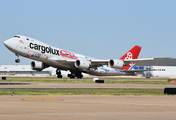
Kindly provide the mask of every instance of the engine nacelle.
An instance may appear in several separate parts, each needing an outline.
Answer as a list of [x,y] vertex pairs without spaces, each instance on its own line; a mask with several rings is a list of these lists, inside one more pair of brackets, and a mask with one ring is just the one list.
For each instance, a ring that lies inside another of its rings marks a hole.
[[44,69],[48,67],[49,67],[49,65],[45,63],[37,61],[38,62],[32,61],[31,64],[32,70],[42,71]]
[[123,60],[115,59],[113,60],[112,58],[109,62],[109,66],[111,66],[113,68],[120,69],[125,65]]
[[86,60],[76,60],[75,63],[75,67],[81,69],[88,69],[90,66],[91,62]]

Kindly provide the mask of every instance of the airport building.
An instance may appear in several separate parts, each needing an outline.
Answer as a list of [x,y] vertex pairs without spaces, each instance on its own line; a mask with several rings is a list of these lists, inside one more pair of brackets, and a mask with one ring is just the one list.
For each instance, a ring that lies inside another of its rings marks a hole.
[[[0,65],[0,75],[8,75],[23,76],[56,76],[56,68],[50,67],[43,69],[45,70],[40,71],[32,70],[31,66],[29,65]],[[68,71],[61,71],[62,76],[66,76],[71,73]],[[88,74],[84,74],[83,72],[83,76],[88,76]]]
[[143,70],[148,69],[154,69],[154,71],[148,71],[140,72],[137,74],[138,76],[149,77],[176,77],[176,59],[167,59],[163,60],[151,61],[144,62],[140,62],[136,63],[136,64],[134,68],[135,69],[139,69]]
[[[32,70],[30,65],[0,65],[0,74],[3,75],[15,75],[19,76],[17,75],[21,76],[19,75],[24,76],[52,76],[56,75],[56,68],[50,67],[45,69],[41,71],[38,71]],[[62,71],[62,75],[65,76],[67,76],[68,72],[69,71]]]

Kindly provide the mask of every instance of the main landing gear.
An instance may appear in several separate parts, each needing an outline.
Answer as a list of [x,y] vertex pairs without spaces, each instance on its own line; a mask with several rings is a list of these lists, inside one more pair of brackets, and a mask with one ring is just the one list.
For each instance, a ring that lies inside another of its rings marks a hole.
[[74,79],[76,77],[79,79],[81,79],[83,76],[80,71],[76,71],[76,72],[71,71],[71,74],[68,74],[68,77],[70,77],[70,79]]
[[[68,77],[70,77],[70,79],[75,79],[73,78],[77,77],[77,79],[81,79],[83,76],[80,71],[71,71],[71,74],[68,74]],[[56,73],[58,78],[62,78],[61,72],[58,68],[56,71]]]
[[58,78],[62,78],[61,71],[57,69],[56,72]]
[[15,61],[16,63],[20,63],[19,55],[18,54],[14,54],[17,56],[17,60],[16,58]]

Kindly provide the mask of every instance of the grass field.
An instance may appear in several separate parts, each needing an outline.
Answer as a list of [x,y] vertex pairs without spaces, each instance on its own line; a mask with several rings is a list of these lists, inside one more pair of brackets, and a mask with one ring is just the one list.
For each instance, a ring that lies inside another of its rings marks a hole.
[[[56,77],[10,77],[10,76],[6,78],[8,79],[0,82],[29,82],[46,83],[96,83],[93,81],[93,77],[89,78],[91,77],[86,77],[82,79],[73,79],[65,78],[59,79]],[[144,78],[127,78],[121,77],[123,78],[119,77],[118,78],[112,77],[102,77],[98,79],[102,79],[105,80],[105,84],[176,84],[176,82],[168,82],[168,78],[150,78],[152,79]]]
[[[164,90],[146,89],[97,89],[64,89],[66,90],[54,89],[51,90],[47,89],[0,89],[0,95],[13,95],[14,92],[14,95],[164,95]],[[65,78],[59,79],[56,77],[19,77],[7,76],[7,80],[1,80],[0,82],[28,82],[47,83],[89,83],[93,83],[97,84],[93,81],[93,77],[86,77],[82,79],[73,79]],[[168,82],[168,78],[153,78],[149,79],[147,78],[143,78],[117,77],[119,78],[111,77],[102,77],[98,79],[102,79],[105,80],[105,84],[163,84],[176,84],[176,82]]]
[[164,95],[164,90],[160,90],[144,89],[97,89],[70,89],[62,90],[54,89],[50,90],[44,89],[0,89],[0,95],[31,95]]

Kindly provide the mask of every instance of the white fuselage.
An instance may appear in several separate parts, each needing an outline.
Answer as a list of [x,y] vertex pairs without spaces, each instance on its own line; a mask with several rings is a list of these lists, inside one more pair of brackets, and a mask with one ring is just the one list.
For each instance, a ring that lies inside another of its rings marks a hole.
[[62,49],[50,46],[44,43],[34,39],[24,36],[20,36],[22,35],[9,39],[4,42],[5,46],[11,51],[21,56],[29,58],[35,60],[43,62],[51,66],[59,69],[62,70],[79,71],[93,75],[102,76],[110,76],[127,75],[124,71],[117,69],[112,68],[107,65],[104,65],[101,67],[85,69],[79,70],[81,69],[76,68],[73,62],[66,62],[68,63],[62,62],[57,62],[57,60],[60,61],[68,60],[68,61],[80,59],[89,60],[95,59],[93,58],[75,53]]

